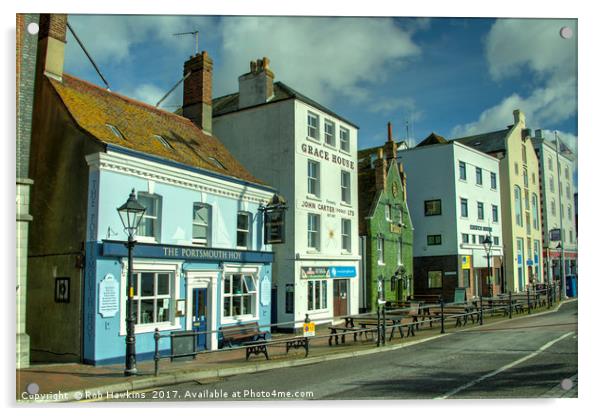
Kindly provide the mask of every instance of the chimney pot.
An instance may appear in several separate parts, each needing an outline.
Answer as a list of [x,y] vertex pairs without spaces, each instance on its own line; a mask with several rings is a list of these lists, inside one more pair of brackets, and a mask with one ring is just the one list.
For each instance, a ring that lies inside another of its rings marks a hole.
[[250,62],[250,72],[239,77],[239,109],[265,103],[274,96],[274,89],[273,84],[274,76],[273,72],[269,69],[269,59],[266,57]]

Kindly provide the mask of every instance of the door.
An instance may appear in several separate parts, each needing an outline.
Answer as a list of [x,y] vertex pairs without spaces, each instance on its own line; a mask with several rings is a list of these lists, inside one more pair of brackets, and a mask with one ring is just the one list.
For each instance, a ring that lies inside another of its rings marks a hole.
[[[207,288],[194,288],[192,292],[192,329],[197,332],[203,332],[207,331],[207,292]],[[207,343],[207,334],[204,333],[197,336],[197,350],[205,350]]]
[[343,316],[348,314],[348,279],[335,279],[333,283],[333,310],[334,316]]

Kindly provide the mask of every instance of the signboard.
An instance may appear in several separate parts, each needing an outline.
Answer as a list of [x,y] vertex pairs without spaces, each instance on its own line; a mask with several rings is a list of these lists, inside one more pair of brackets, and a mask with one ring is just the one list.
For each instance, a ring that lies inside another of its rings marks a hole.
[[329,268],[327,267],[301,267],[301,278],[328,278],[329,276]]
[[532,266],[533,264],[533,260],[529,259],[526,261],[527,266]]
[[402,226],[398,225],[399,224],[390,223],[390,232],[392,233],[401,234],[402,232]]
[[517,263],[522,264],[522,256],[520,253],[517,257]]
[[466,301],[466,289],[464,288],[456,288],[455,290],[454,299],[454,303],[462,303]]
[[450,276],[457,275],[457,272],[455,271],[446,271],[448,272],[444,272],[445,277],[446,276]]
[[275,210],[266,210],[264,213],[264,244],[281,244],[285,243],[285,213],[284,209],[277,209]]
[[549,231],[550,235],[550,241],[560,241],[561,239],[561,234],[560,229],[553,229]]
[[103,280],[99,284],[99,291],[98,312],[103,318],[114,317],[119,308],[119,287],[116,280],[112,274],[107,274]]
[[335,278],[349,278],[356,277],[356,267],[354,266],[330,266],[329,271],[330,277]]
[[199,336],[197,332],[193,331],[180,331],[176,332],[172,332],[172,334],[177,334],[179,335],[171,338],[171,355],[191,354],[178,357],[172,357],[170,361],[186,361],[195,358],[194,352],[196,351],[197,337]]
[[487,231],[491,232],[492,230],[492,228],[491,227],[476,225],[470,225],[470,229],[472,230]]
[[303,327],[303,333],[304,337],[311,337],[315,336],[315,323],[313,322],[308,322],[310,323],[305,323]]
[[261,284],[260,288],[261,292],[260,297],[261,304],[264,306],[268,306],[270,304],[271,300],[271,285],[269,280],[266,275],[261,279]]
[[468,256],[462,256],[462,263],[461,267],[463,270],[466,269],[470,269],[471,267],[471,256],[467,255]]

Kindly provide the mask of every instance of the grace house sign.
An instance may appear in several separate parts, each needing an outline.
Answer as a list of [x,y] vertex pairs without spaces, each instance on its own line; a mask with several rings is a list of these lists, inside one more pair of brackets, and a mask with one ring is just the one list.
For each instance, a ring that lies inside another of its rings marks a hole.
[[115,277],[111,274],[107,274],[103,280],[99,284],[99,291],[98,312],[103,318],[114,317],[119,308],[119,287]]

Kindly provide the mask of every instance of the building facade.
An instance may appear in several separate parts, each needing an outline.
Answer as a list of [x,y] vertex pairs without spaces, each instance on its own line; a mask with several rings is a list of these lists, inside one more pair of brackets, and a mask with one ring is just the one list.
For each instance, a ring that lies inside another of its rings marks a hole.
[[[397,145],[392,136],[392,128],[389,122],[388,139],[383,147],[359,150],[358,157],[359,211],[360,252],[363,258],[360,264],[360,312],[376,311],[379,295],[387,301],[404,301],[413,294],[413,227],[407,201],[405,172],[402,164],[397,162]],[[379,293],[379,281],[381,281],[381,293]]]
[[17,118],[16,123],[16,219],[17,223],[16,227],[17,237],[16,245],[17,263],[17,276],[16,307],[17,315],[16,368],[24,368],[29,366],[29,337],[26,331],[27,275],[28,240],[29,224],[33,219],[29,210],[30,189],[33,184],[29,174],[29,164],[35,77],[37,46],[37,33],[32,34],[27,31],[28,26],[38,24],[40,15],[32,14],[16,14],[16,91],[17,97],[16,114]]
[[[449,141],[433,133],[413,149],[398,151],[398,158],[403,164],[407,177],[408,204],[414,227],[414,293],[419,294],[441,295],[445,301],[454,301],[458,290],[468,298],[498,294],[502,289],[502,257],[504,240],[502,231],[501,198],[499,163],[497,159],[455,141]],[[485,243],[488,236],[491,242],[490,249]]]
[[460,142],[497,158],[500,162],[501,211],[503,227],[504,253],[505,290],[514,291],[526,290],[527,285],[543,282],[541,230],[539,186],[539,169],[538,160],[531,135],[531,130],[527,128],[524,114],[519,110],[513,111],[514,123],[503,130],[456,139]]
[[323,106],[280,82],[275,82],[267,57],[250,64],[250,72],[239,77],[239,92],[213,100],[213,129],[230,151],[257,177],[279,190],[289,204],[286,220],[286,243],[274,247],[275,259],[273,274],[275,301],[273,322],[294,322],[280,327],[301,327],[306,314],[317,323],[331,322],[335,317],[358,312],[358,267],[359,263],[357,185],[357,127]]
[[[575,217],[577,209],[573,183],[574,157],[571,151],[559,140],[559,152],[557,152],[554,138],[544,138],[541,130],[536,130],[533,141],[539,160],[541,210],[542,236],[542,253],[544,261],[544,281],[560,281],[562,277],[561,268],[561,244],[564,245],[564,267],[567,274],[577,274],[577,226]],[[552,230],[558,230],[559,235],[552,242],[550,238]],[[562,233],[561,231],[561,217],[562,215]]]
[[[203,117],[210,92],[212,61],[204,51],[185,63],[184,110],[189,118],[173,114],[109,91],[64,73],[62,69],[66,15],[43,15],[41,28],[49,28],[46,59],[42,60],[43,70],[38,73],[32,137],[31,174],[36,183],[31,202],[32,214],[40,220],[32,223],[29,253],[28,315],[44,319],[29,319],[27,327],[35,361],[77,361],[95,364],[123,362],[125,353],[125,320],[128,267],[128,252],[124,243],[127,238],[117,211],[132,191],[146,210],[137,232],[133,257],[135,334],[137,359],[152,358],[154,351],[153,330],[158,327],[162,335],[188,329],[209,333],[196,336],[197,348],[215,349],[219,347],[219,327],[255,321],[264,330],[269,330],[271,306],[271,268],[273,254],[263,242],[263,216],[260,208],[270,201],[275,191],[245,170],[211,132],[211,118]],[[170,339],[162,337],[159,350],[170,350]]]

